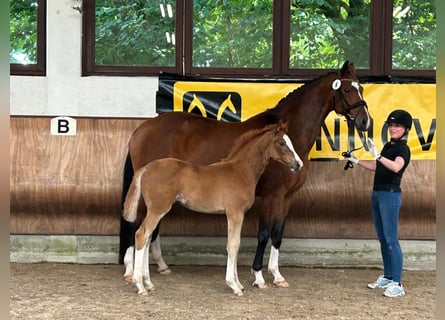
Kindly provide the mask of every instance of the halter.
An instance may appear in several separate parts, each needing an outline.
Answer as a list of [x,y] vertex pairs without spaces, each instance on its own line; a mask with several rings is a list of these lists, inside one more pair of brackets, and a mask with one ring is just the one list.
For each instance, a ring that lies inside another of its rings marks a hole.
[[[340,99],[346,107],[346,112],[344,115],[349,123],[353,122],[356,118],[349,114],[350,111],[358,107],[364,106],[367,107],[366,103],[361,96],[359,88],[359,82],[351,79],[340,79],[338,78],[334,80],[332,84],[332,88],[335,92],[339,94],[340,98]],[[347,102],[341,90],[339,90],[341,87],[341,82],[344,81],[350,81],[352,86],[357,89],[359,97],[363,100],[361,100],[351,105]],[[334,107],[335,105],[335,97],[336,95],[334,93]]]

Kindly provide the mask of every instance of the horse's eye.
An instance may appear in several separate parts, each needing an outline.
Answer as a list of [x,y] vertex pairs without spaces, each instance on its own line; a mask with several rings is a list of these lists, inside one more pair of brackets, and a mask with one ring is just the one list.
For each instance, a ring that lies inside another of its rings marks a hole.
[[285,146],[286,144],[287,143],[283,140],[282,140],[279,142],[280,146]]
[[350,88],[348,87],[344,89],[345,94],[346,93],[349,93],[350,92]]

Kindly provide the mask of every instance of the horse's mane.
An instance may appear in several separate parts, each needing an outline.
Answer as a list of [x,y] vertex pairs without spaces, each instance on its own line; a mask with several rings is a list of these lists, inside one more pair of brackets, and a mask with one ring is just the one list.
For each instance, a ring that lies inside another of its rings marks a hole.
[[311,87],[314,83],[317,83],[320,79],[325,78],[325,77],[336,73],[337,72],[330,72],[326,74],[325,74],[313,79],[306,82],[301,86],[300,86],[287,94],[286,96],[279,100],[277,104],[271,109],[268,110],[271,110],[281,105],[284,101],[288,99],[292,96],[296,94],[298,94],[302,91],[306,90]]
[[227,156],[223,159],[220,161],[225,161],[232,157],[235,154],[247,144],[253,140],[269,131],[274,130],[275,130],[276,126],[276,124],[272,124],[266,126],[262,128],[250,130],[243,134],[235,140]]

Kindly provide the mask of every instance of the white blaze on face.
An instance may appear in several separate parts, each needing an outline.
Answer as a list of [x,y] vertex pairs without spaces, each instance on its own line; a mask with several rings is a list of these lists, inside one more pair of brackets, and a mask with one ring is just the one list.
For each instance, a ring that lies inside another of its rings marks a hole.
[[359,96],[361,100],[363,100],[362,96],[361,96],[359,83],[355,81],[352,81],[351,84],[353,87],[357,89],[358,93]]
[[[360,87],[359,82],[353,81],[352,80],[351,84],[353,87],[357,89],[359,97],[362,100],[364,100],[362,96],[360,91]],[[365,113],[366,111],[368,122],[367,120],[366,129],[368,129],[370,125],[370,116],[368,112],[367,108],[365,108]]]
[[287,134],[286,133],[283,137],[283,138],[286,143],[287,147],[291,150],[294,155],[295,160],[299,163],[300,167],[303,166],[303,163],[301,159],[297,153],[296,152],[291,141],[291,140]]

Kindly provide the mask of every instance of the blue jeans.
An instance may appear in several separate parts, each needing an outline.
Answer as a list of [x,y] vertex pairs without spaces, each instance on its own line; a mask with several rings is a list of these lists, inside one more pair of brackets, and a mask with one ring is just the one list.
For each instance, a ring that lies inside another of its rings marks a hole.
[[403,256],[398,237],[398,226],[399,210],[401,206],[401,192],[377,191],[373,191],[371,202],[372,216],[378,240],[380,241],[381,251],[384,269],[384,276],[391,278],[397,282],[401,282],[403,266]]

